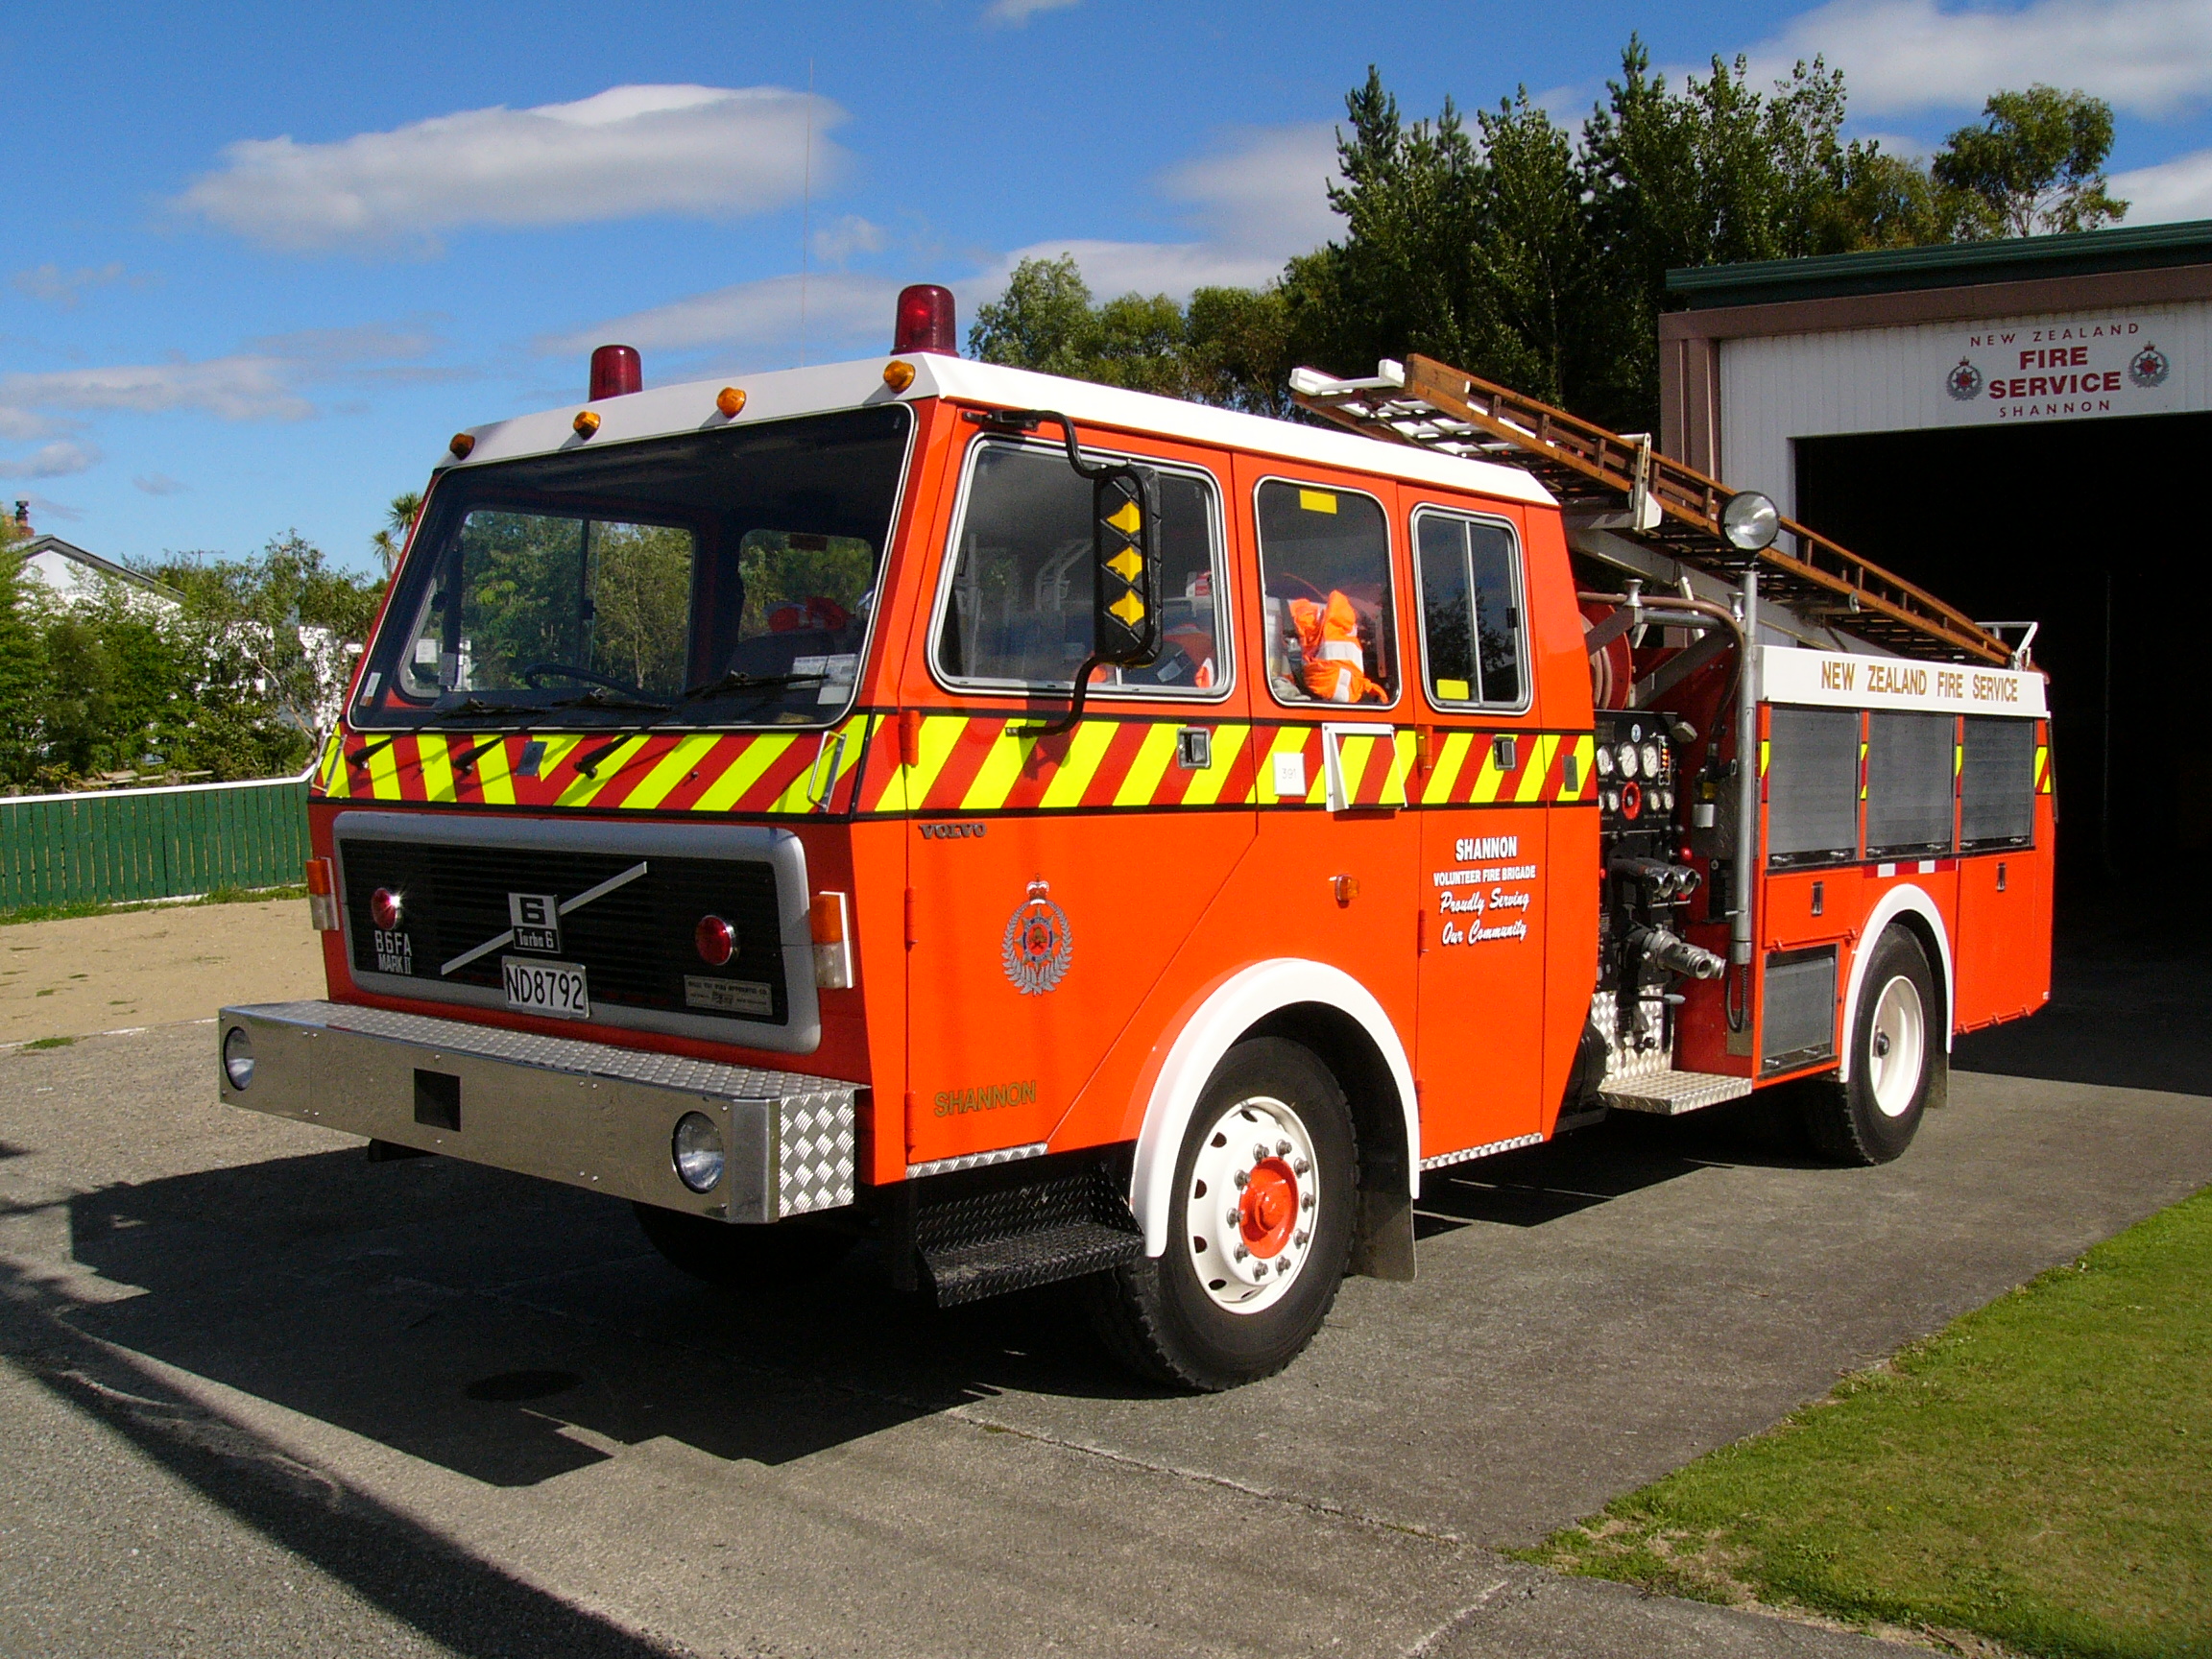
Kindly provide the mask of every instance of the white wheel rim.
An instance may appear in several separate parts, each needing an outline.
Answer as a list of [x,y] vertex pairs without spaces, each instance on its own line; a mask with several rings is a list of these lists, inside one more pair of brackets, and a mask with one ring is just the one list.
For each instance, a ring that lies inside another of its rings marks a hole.
[[1230,1107],[1205,1131],[1186,1192],[1183,1247],[1190,1251],[1200,1285],[1218,1307],[1239,1314],[1257,1313],[1281,1299],[1304,1269],[1321,1199],[1319,1173],[1310,1137],[1295,1109],[1273,1097],[1252,1096]]
[[1897,975],[1882,987],[1874,1008],[1865,1065],[1871,1094],[1878,1110],[1890,1118],[1902,1117],[1911,1106],[1918,1090],[1926,1048],[1926,1028],[1923,1005],[1917,987],[1908,975]]

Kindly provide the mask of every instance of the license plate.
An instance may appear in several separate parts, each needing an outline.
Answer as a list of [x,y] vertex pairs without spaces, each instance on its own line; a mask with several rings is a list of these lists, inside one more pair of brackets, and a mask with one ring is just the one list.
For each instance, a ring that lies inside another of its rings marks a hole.
[[586,969],[581,965],[538,961],[509,956],[502,959],[506,1001],[511,1009],[570,1019],[590,1018]]

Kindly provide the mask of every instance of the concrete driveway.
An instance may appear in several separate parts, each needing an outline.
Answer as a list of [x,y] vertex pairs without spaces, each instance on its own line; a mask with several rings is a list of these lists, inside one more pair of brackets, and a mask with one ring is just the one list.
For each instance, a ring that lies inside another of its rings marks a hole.
[[1952,1099],[1902,1163],[1871,1172],[1813,1166],[1762,1115],[1620,1123],[1431,1181],[1417,1284],[1350,1281],[1316,1346],[1282,1378],[1222,1398],[1166,1398],[1121,1381],[1050,1293],[936,1315],[893,1296],[862,1262],[811,1291],[733,1300],[661,1265],[619,1204],[433,1159],[370,1166],[349,1139],[214,1105],[210,1028],[168,1027],[0,1057],[0,1652],[611,1654],[1818,1654],[1878,1651],[1863,1637],[1657,1599],[1503,1563],[1493,1551],[1524,1544],[1713,1447],[1764,1427],[1858,1367],[2212,1179],[2211,1068],[2198,990],[2128,1039],[2130,992],[2093,963],[2046,1020],[2078,1024],[2057,1064],[2032,1033],[1966,1045]]

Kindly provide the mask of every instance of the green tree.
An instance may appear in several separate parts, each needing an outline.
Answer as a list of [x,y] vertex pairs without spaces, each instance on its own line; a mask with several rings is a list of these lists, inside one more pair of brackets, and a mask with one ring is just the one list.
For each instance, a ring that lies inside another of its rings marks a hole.
[[[45,677],[43,637],[30,612],[30,596],[24,592],[19,561],[10,544],[16,539],[12,534],[0,533],[0,784],[19,785],[29,781],[37,763],[36,733]],[[0,520],[12,532],[12,523]]]
[[2024,91],[2000,91],[1986,100],[1981,123],[1952,132],[1929,169],[1936,182],[1956,192],[1973,206],[1961,231],[1977,236],[2025,236],[2042,232],[2085,230],[2123,218],[2129,204],[2109,195],[2103,167],[2114,141],[2113,114],[2109,103],[2079,91],[2065,92],[2040,83]]
[[408,491],[394,496],[388,505],[386,524],[371,536],[372,546],[382,565],[387,582],[393,574],[416,518],[421,512],[423,497],[420,492]]

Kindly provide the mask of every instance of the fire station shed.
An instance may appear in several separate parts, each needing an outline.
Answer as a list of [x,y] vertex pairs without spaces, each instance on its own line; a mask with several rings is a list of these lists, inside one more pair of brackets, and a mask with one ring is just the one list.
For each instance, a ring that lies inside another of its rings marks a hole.
[[2207,675],[2197,613],[2212,517],[2212,221],[1676,271],[1668,285],[1680,306],[1660,320],[1664,450],[1730,484],[1768,493],[1789,515],[1989,622],[2037,622],[2032,660],[2052,675],[2061,892],[2078,908],[2140,885],[2190,905],[2204,884],[2173,877],[2212,852],[2212,768],[2200,761]]

